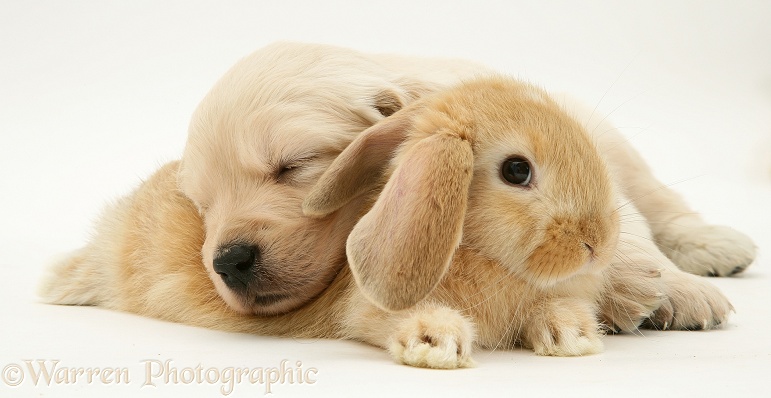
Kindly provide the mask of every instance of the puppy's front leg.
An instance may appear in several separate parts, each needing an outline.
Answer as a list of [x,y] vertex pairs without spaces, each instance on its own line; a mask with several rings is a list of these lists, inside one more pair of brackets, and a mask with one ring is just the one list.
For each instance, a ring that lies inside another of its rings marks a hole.
[[665,257],[661,256],[661,262],[664,266],[662,272],[662,278],[665,288],[666,302],[649,319],[644,322],[642,326],[660,330],[670,329],[683,330],[698,330],[715,328],[725,323],[729,315],[734,309],[730,302],[717,288],[702,277],[686,273],[679,269]]
[[654,243],[646,221],[641,218],[635,206],[622,196],[617,200],[624,205],[619,207],[620,227],[619,240],[613,260],[607,269],[603,271],[604,277],[604,287],[600,302],[600,314],[603,324],[614,332],[635,332],[641,324],[663,305],[668,305],[665,296],[666,287],[662,278],[662,273],[665,266],[659,262],[664,257]]
[[[606,322],[625,331],[630,331],[630,326],[636,326],[645,318],[643,325],[658,329],[682,329],[687,330],[712,328],[724,323],[733,307],[721,292],[702,277],[683,272],[658,249],[651,238],[651,232],[643,220],[626,219],[622,222],[616,258],[619,262],[612,265],[608,272],[610,285],[606,292],[602,312]],[[622,220],[635,212],[635,208],[626,208],[622,210]]]
[[655,178],[650,169],[639,154],[618,131],[611,126],[604,123],[594,130],[598,132],[596,138],[614,173],[623,184],[622,188],[627,196],[649,223],[656,243],[662,252],[684,271],[697,275],[726,276],[744,271],[754,261],[756,248],[753,242],[745,235],[729,227],[706,224],[696,212],[692,210],[678,194]]

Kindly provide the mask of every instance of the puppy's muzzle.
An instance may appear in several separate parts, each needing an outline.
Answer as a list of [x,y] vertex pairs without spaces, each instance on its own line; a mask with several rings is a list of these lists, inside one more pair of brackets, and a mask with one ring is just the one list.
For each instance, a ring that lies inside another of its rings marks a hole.
[[256,264],[260,259],[260,252],[258,247],[254,245],[240,244],[234,244],[220,249],[217,253],[213,261],[213,269],[220,275],[222,279],[229,288],[237,292],[245,292],[247,287],[254,277]]

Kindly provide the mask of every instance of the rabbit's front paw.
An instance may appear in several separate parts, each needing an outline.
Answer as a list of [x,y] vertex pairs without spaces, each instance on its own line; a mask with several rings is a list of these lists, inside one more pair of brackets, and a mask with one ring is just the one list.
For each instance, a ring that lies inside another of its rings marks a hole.
[[524,329],[523,344],[532,348],[537,355],[560,356],[577,356],[593,354],[601,352],[603,348],[599,326],[595,318],[595,309],[591,304],[575,299],[562,298],[553,300],[535,312],[529,321],[529,325]]
[[753,261],[755,257],[756,247],[749,237],[731,228],[717,225],[705,225],[693,227],[672,225],[655,236],[656,240],[662,250],[680,269],[693,274],[705,276],[730,276],[744,271]]
[[727,299],[717,288],[702,277],[688,274],[678,270],[663,270],[662,277],[665,285],[667,300],[644,324],[645,327],[662,330],[670,329],[685,330],[698,330],[715,328],[725,323],[733,307]]
[[417,310],[401,322],[391,340],[388,349],[391,354],[397,361],[411,366],[444,369],[471,367],[474,363],[470,356],[475,334],[473,324],[459,313],[448,308],[441,307]]

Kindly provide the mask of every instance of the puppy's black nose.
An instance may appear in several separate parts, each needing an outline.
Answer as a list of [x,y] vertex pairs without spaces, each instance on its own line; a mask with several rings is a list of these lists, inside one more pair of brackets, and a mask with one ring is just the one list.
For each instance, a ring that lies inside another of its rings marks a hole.
[[244,290],[253,277],[255,264],[259,256],[259,250],[257,246],[241,244],[236,244],[219,249],[213,261],[213,268],[222,278],[228,287],[235,290]]

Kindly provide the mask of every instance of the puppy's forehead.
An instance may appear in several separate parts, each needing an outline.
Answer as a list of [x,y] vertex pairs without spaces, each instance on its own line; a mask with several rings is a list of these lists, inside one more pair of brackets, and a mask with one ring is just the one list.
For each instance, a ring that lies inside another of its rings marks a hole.
[[275,168],[297,161],[323,155],[338,154],[353,140],[355,134],[349,131],[338,123],[334,123],[319,113],[290,111],[272,107],[254,112],[237,130],[233,149],[238,155],[238,161],[244,168],[257,172],[271,173]]

